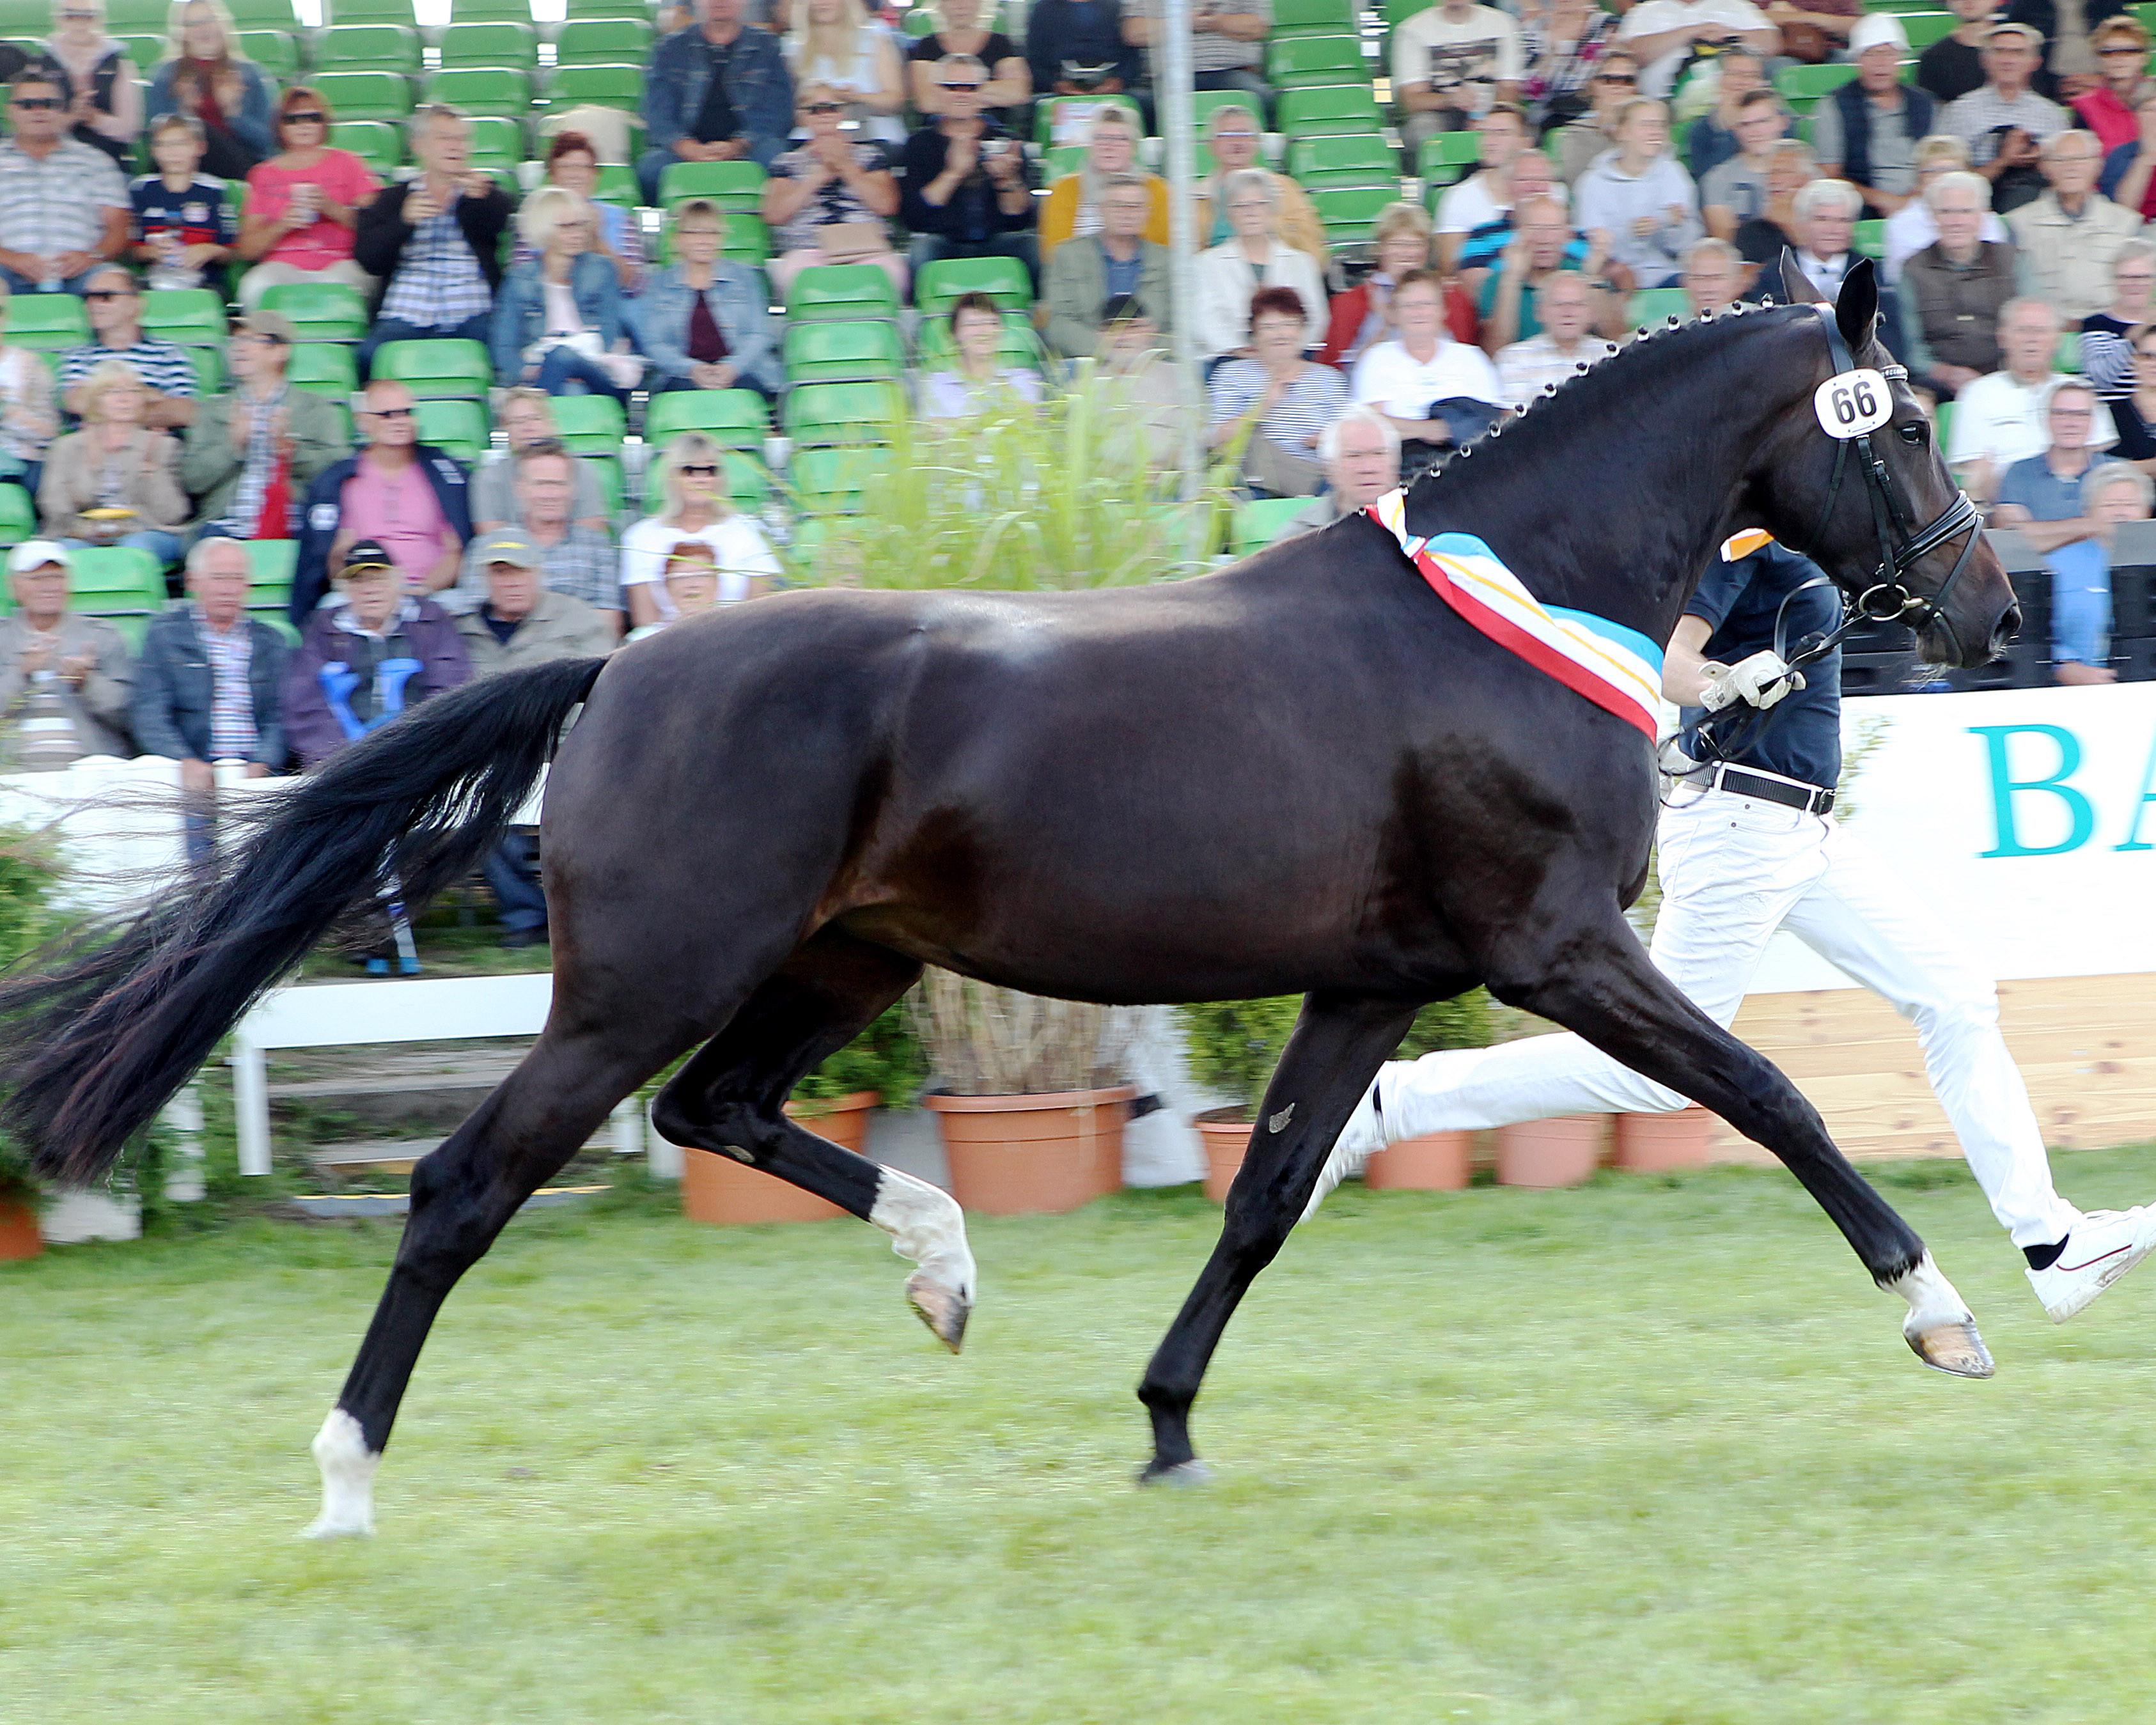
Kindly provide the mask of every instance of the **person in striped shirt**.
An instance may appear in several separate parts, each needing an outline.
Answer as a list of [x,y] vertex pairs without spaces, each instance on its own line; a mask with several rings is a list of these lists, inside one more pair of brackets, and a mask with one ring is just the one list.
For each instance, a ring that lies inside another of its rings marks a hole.
[[78,418],[82,415],[86,380],[99,365],[116,359],[135,370],[148,393],[142,424],[157,429],[184,428],[193,421],[197,389],[195,374],[183,351],[175,344],[146,336],[141,325],[141,290],[131,270],[116,263],[99,268],[88,277],[84,298],[95,339],[90,345],[68,351],[60,362],[59,384],[63,406]]

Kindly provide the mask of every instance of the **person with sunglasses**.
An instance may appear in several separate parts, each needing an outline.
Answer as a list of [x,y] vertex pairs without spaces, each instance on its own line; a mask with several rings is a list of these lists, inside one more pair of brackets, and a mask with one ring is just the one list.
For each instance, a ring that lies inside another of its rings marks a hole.
[[52,13],[54,30],[34,63],[55,78],[65,102],[73,138],[103,152],[124,168],[132,162],[134,141],[143,127],[142,90],[122,44],[106,33],[104,0],[56,0]]
[[765,268],[771,284],[783,297],[801,269],[825,264],[872,263],[889,275],[901,300],[908,290],[906,262],[891,247],[886,222],[899,211],[900,193],[885,144],[868,136],[848,136],[840,127],[850,105],[839,91],[813,81],[801,85],[796,111],[804,138],[773,161],[762,194],[761,213],[772,234],[777,253]]
[[916,272],[931,262],[953,257],[1006,256],[1019,260],[1038,285],[1039,265],[1033,229],[1036,219],[1031,167],[1020,144],[1000,126],[982,116],[980,95],[987,70],[977,59],[951,55],[937,67],[943,111],[908,138],[901,160],[901,219],[915,235],[911,260]]
[[15,294],[65,290],[80,294],[95,267],[122,254],[128,240],[133,208],[125,179],[109,156],[64,135],[69,122],[66,98],[51,74],[35,69],[16,79],[8,97],[12,135],[0,143],[0,277]]
[[660,205],[660,181],[665,168],[675,161],[698,162],[751,159],[767,167],[783,148],[793,111],[793,86],[779,38],[769,30],[745,26],[743,0],[698,0],[701,20],[657,42],[648,69],[642,106],[648,146],[636,165],[647,205]]
[[239,282],[238,296],[244,308],[252,311],[271,286],[332,280],[370,294],[376,283],[354,259],[358,208],[372,201],[381,189],[379,182],[358,156],[328,145],[334,112],[316,90],[302,85],[286,89],[277,104],[275,128],[281,149],[248,173],[246,208],[234,254],[254,264]]
[[1619,108],[1638,93],[1637,64],[1622,49],[1610,49],[1599,58],[1585,86],[1592,105],[1588,110],[1556,130],[1558,172],[1568,187],[1574,184],[1597,157],[1615,146],[1614,130]]
[[91,343],[67,351],[57,367],[60,399],[69,413],[80,418],[85,413],[85,381],[98,367],[115,359],[129,365],[148,393],[141,423],[156,429],[184,428],[195,417],[196,377],[184,352],[175,344],[146,336],[141,325],[141,293],[135,276],[121,264],[102,264],[90,274],[83,295],[93,336]]
[[2100,80],[2096,86],[2072,98],[2069,105],[2084,125],[2097,135],[2106,154],[2137,141],[2139,127],[2133,111],[2142,99],[2156,91],[2156,81],[2146,73],[2152,45],[2148,31],[2133,16],[2117,16],[2097,24],[2089,33]]
[[719,603],[729,604],[767,592],[782,572],[778,561],[757,521],[736,511],[729,494],[721,447],[701,432],[684,432],[666,445],[659,471],[659,493],[664,501],[660,511],[632,525],[622,536],[620,578],[633,625],[639,627],[670,619],[675,612],[663,578],[668,557],[685,541],[698,541],[711,548],[720,572]]

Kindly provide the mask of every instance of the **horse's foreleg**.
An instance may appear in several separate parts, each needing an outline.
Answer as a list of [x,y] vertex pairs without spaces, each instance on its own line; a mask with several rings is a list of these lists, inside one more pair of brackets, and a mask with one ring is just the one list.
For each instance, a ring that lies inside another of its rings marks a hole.
[[1835,1147],[1817,1111],[1778,1068],[1700,1012],[1655,966],[1620,921],[1610,927],[1571,931],[1562,943],[1562,964],[1500,966],[1490,985],[1500,999],[1560,1023],[1634,1071],[1704,1105],[1781,1159],[1835,1223],[1879,1286],[1903,1296],[1910,1308],[1903,1331],[1911,1348],[1929,1365],[1961,1376],[1988,1377],[1994,1368],[1969,1309],[1933,1263],[1921,1240]]
[[923,1181],[855,1155],[787,1119],[782,1111],[788,1093],[802,1076],[861,1032],[919,977],[920,963],[829,927],[814,936],[751,997],[726,1029],[670,1081],[654,1107],[654,1122],[669,1141],[733,1156],[838,1204],[891,1235],[895,1250],[919,1266],[906,1286],[908,1300],[937,1337],[957,1352],[975,1295],[976,1277],[960,1209],[949,1196]]
[[1314,994],[1308,998],[1253,1126],[1250,1149],[1227,1199],[1222,1235],[1200,1276],[1151,1362],[1137,1394],[1152,1417],[1156,1452],[1140,1477],[1146,1481],[1203,1479],[1188,1435],[1188,1414],[1209,1359],[1245,1290],[1279,1250],[1307,1203],[1325,1157],[1383,1061],[1398,1045],[1413,1019],[1416,1003]]

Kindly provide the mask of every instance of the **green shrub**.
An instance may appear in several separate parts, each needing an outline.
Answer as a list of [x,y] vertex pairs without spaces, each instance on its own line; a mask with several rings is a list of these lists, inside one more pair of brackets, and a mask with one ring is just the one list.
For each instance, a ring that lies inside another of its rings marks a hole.
[[927,1065],[902,1001],[887,1009],[855,1040],[827,1059],[796,1086],[792,1094],[795,1101],[827,1100],[864,1091],[879,1091],[887,1106],[907,1106],[927,1079]]
[[[1178,1009],[1192,1077],[1206,1088],[1230,1095],[1253,1118],[1300,1013],[1301,997],[1288,996],[1251,1000],[1193,1004]],[[1482,1046],[1491,1041],[1491,1002],[1479,988],[1454,1000],[1435,1003],[1420,1010],[1399,1047],[1399,1058],[1413,1058],[1441,1049]]]

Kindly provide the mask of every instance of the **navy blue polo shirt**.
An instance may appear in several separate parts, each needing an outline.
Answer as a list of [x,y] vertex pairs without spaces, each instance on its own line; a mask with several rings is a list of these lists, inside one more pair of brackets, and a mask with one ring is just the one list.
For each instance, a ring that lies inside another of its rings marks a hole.
[[[1712,624],[1704,657],[1729,665],[1776,645],[1777,616],[1782,617],[1782,639],[1792,652],[1808,635],[1831,631],[1840,619],[1840,597],[1830,583],[1798,591],[1822,572],[1810,560],[1773,543],[1734,562],[1717,562],[1709,568],[1685,611]],[[1789,694],[1764,715],[1725,714],[1717,728],[1722,739],[1751,737],[1743,747],[1728,751],[1727,758],[1817,787],[1833,788],[1840,773],[1840,653],[1838,646],[1805,670],[1806,687]],[[1704,710],[1688,706],[1682,711],[1683,747],[1693,758],[1705,760],[1695,730]]]

